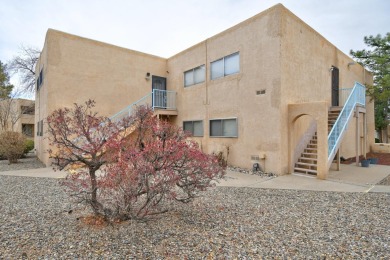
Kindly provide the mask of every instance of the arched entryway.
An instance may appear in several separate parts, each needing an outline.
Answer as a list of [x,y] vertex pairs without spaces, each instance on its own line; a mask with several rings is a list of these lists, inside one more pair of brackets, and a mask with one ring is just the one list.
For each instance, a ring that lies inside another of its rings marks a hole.
[[293,173],[295,161],[300,152],[305,145],[305,142],[313,136],[312,134],[316,133],[317,147],[316,146],[317,158],[316,162],[317,166],[316,170],[317,174],[317,178],[325,180],[328,172],[327,163],[328,160],[327,143],[328,128],[327,121],[328,106],[326,102],[313,102],[311,103],[289,104],[288,107],[289,119],[288,123],[289,129],[289,173]]

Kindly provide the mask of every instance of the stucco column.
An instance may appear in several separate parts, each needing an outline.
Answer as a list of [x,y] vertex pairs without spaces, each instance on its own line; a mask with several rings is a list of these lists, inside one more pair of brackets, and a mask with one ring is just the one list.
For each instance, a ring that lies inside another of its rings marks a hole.
[[317,158],[317,178],[322,179],[326,179],[328,174],[328,169],[327,165],[328,161],[328,139],[327,141],[328,133],[327,111],[327,109],[324,109],[316,119],[317,121],[317,143],[318,141],[317,150],[318,155]]
[[366,157],[367,151],[367,120],[366,113],[363,113],[363,152]]
[[356,166],[359,166],[359,150],[360,136],[359,119],[359,110],[357,106],[356,109],[355,115],[356,119],[356,145],[355,143],[356,147]]

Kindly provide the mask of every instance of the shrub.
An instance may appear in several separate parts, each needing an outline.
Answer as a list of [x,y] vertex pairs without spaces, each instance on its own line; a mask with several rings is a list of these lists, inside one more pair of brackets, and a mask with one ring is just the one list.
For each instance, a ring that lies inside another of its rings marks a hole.
[[0,134],[0,154],[7,158],[10,164],[15,163],[17,163],[17,160],[22,156],[24,152],[26,139],[24,135],[17,132],[7,131]]
[[24,154],[26,154],[32,150],[34,149],[34,141],[29,139],[26,139],[25,145]]

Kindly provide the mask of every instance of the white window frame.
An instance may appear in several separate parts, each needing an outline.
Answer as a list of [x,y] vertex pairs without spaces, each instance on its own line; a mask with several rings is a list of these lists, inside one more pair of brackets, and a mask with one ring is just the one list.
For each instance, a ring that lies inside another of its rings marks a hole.
[[[184,74],[183,82],[184,80],[183,84],[185,88],[188,87],[199,84],[205,82],[206,78],[206,67],[204,63],[203,65],[201,65],[186,71],[182,74]],[[195,77],[195,70],[198,69],[202,69],[203,66],[204,76],[203,81],[196,82]],[[193,84],[190,84],[186,85],[186,73],[189,73],[187,72],[192,72],[193,78]]]
[[[240,71],[240,52],[237,52],[230,54],[221,58],[215,60],[210,63],[210,80],[214,80],[225,77],[231,75],[238,74]],[[235,55],[238,55],[238,71],[236,72],[227,74],[226,72],[225,65],[225,59]],[[213,78],[212,71],[213,62],[214,63],[222,60],[223,62],[222,61],[223,67],[223,75],[218,77]]]
[[[186,120],[188,121],[183,121],[183,130],[186,131],[191,132],[192,136],[195,137],[203,137],[204,135],[204,127],[203,120]],[[200,135],[194,135],[194,126],[193,128],[194,122],[201,122],[202,128],[202,134]],[[184,124],[187,123],[192,123],[192,131],[184,130]]]
[[[213,138],[238,138],[238,118],[236,117],[232,117],[230,118],[222,118],[210,119],[209,122],[209,136]],[[215,121],[221,121],[221,130],[223,135],[224,129],[223,128],[223,121],[225,121],[226,120],[235,120],[236,122],[236,135],[234,136],[224,136],[224,135],[213,136],[211,133],[213,132],[211,131],[212,123],[210,122]]]

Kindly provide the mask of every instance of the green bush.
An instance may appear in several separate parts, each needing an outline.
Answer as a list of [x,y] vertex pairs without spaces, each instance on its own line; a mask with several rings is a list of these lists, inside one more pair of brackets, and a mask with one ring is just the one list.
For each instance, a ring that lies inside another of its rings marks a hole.
[[26,137],[22,134],[17,132],[7,131],[0,134],[0,154],[1,154],[8,159],[10,164],[13,163],[17,163],[17,160],[23,155],[25,147],[26,139]]
[[32,150],[34,149],[34,141],[29,139],[27,139],[25,143],[24,155],[25,154],[26,154]]
[[380,140],[377,138],[375,138],[375,143],[380,143]]

